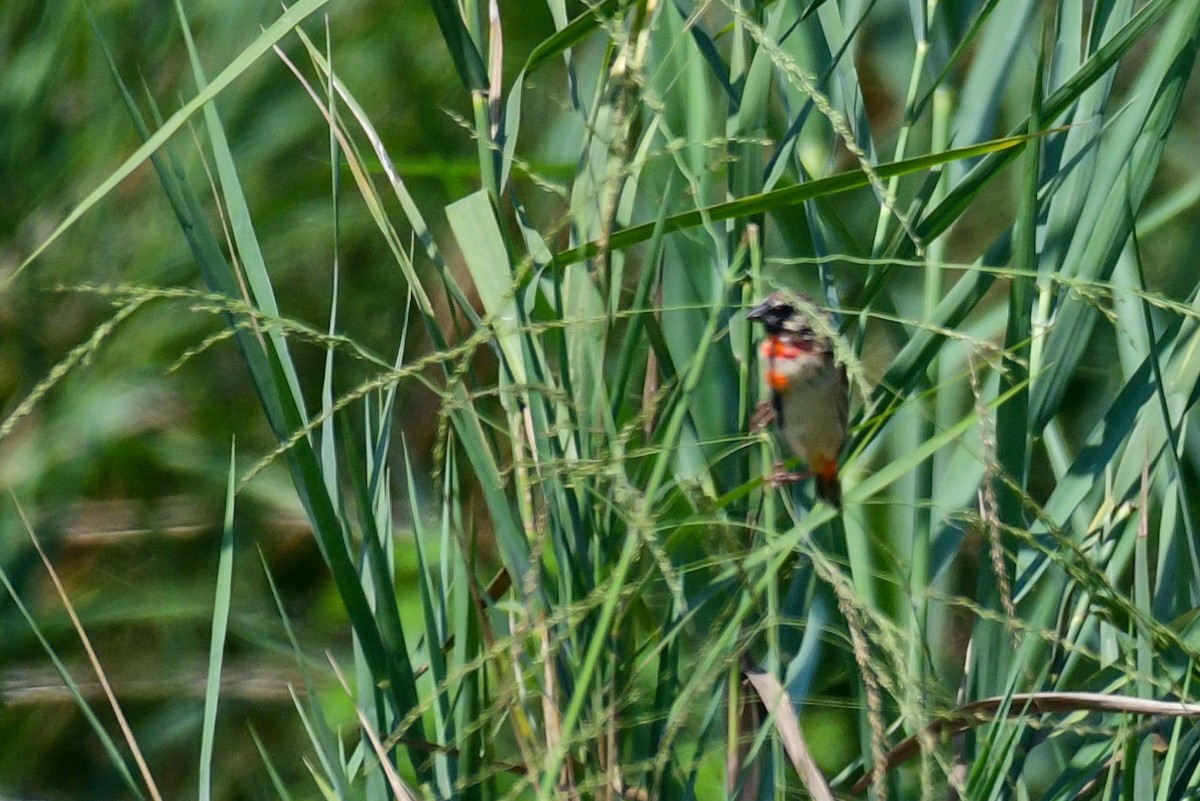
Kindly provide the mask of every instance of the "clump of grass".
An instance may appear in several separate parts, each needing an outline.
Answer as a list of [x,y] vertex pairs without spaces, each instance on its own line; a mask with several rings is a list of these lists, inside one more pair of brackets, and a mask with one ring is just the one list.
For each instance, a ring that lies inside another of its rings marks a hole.
[[[1200,584],[1192,530],[1184,417],[1200,379],[1189,353],[1196,325],[1194,282],[1182,301],[1158,293],[1141,268],[1147,215],[1158,238],[1177,235],[1152,212],[1159,172],[1193,67],[1200,2],[1094,3],[1088,14],[1031,3],[954,11],[913,6],[902,30],[879,4],[595,4],[573,17],[551,0],[555,32],[528,46],[508,38],[496,4],[433,2],[438,29],[469,101],[458,113],[477,146],[476,180],[445,204],[417,194],[338,68],[339,56],[297,27],[322,3],[296,3],[209,83],[186,35],[198,95],[163,123],[149,124],[124,96],[146,143],[62,224],[63,231],[149,158],[207,288],[179,299],[220,320],[239,351],[277,445],[258,466],[285,465],[328,568],[355,645],[330,668],[355,704],[354,735],[344,742],[316,692],[296,704],[311,742],[310,772],[325,797],[754,798],[786,792],[971,797],[1185,794],[1193,788],[1198,742],[1181,723],[1158,723],[1188,695],[1194,651],[1185,621]],[[320,329],[283,314],[215,98],[270,47],[284,59],[328,126],[333,219],[361,204],[405,284],[406,327],[389,358],[340,333],[338,304]],[[838,316],[860,397],[844,464],[845,514],[764,482],[778,450],[749,424],[762,391],[744,307],[777,286],[808,289]],[[229,251],[166,143],[193,116],[204,125]],[[434,437],[406,428],[405,392],[418,382],[437,399]],[[326,351],[320,376],[306,375],[293,352],[302,339]],[[566,196],[537,167],[551,160],[574,165]],[[397,581],[404,552],[416,563],[412,581]],[[271,777],[284,755],[265,752]],[[1114,341],[1119,360],[1096,356]]]

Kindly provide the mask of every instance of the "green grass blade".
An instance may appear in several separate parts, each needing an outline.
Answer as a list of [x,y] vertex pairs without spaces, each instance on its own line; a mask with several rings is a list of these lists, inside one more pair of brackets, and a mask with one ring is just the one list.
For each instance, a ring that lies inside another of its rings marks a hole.
[[[668,233],[695,227],[704,223],[751,216],[779,210],[820,197],[870,186],[870,177],[860,168],[805,183],[669,216],[663,223],[663,230]],[[974,158],[984,154],[1016,149],[1029,141],[1029,137],[1015,136],[949,150],[942,153],[923,155],[874,168],[876,173],[882,179],[919,172],[958,160]],[[626,248],[646,240],[653,234],[657,221],[613,232],[607,242],[607,247],[613,250]],[[600,250],[599,242],[590,243],[559,252],[556,258],[557,264],[564,265],[594,257]]]
[[[203,111],[206,128],[213,150],[213,156],[234,240],[240,257],[241,265],[254,305],[271,316],[278,317],[279,311],[271,281],[253,224],[225,133],[214,102],[204,104]],[[306,422],[299,380],[289,355],[287,342],[282,331],[272,328],[266,333],[279,357],[279,364],[286,378],[286,386],[291,392],[290,403],[298,412],[302,421]],[[175,4],[192,66],[194,78],[201,93],[206,88],[207,80],[192,38],[191,32],[180,0],[176,0]]]
[[339,740],[326,719],[325,712],[317,701],[319,697],[316,686],[311,677],[308,659],[304,653],[284,606],[284,601],[264,555],[260,549],[260,558],[266,580],[304,685],[304,696],[309,699],[309,712],[305,713],[296,692],[292,690],[293,701],[302,719],[305,730],[326,776],[333,782],[333,790],[339,798],[347,798],[349,793],[349,779],[341,767],[341,762],[338,755]]
[[7,571],[0,564],[0,580],[9,596],[52,663],[56,672],[73,697],[76,705],[87,722],[92,732],[100,744],[128,792],[139,801],[144,801],[145,795],[130,771],[116,743],[109,735],[105,726],[98,718],[35,618],[18,594],[9,577]]
[[231,445],[225,516],[220,547],[207,676],[205,684],[205,698],[199,767],[199,801],[210,801],[212,797],[213,755],[216,722],[221,689],[221,675],[232,594],[233,562],[233,527],[236,478],[236,447]]
[[154,154],[198,112],[248,69],[263,55],[305,19],[326,4],[329,0],[300,0],[289,8],[258,37],[203,90],[176,112],[151,135],[147,136],[144,143],[68,214],[65,218],[20,265],[0,282],[0,291],[18,276],[67,230]]
[[453,0],[430,0],[430,4],[447,47],[464,86],[470,91],[476,93],[486,93],[488,86],[488,80],[481,55],[466,26],[459,8]]
[[[1188,32],[1200,24],[1200,3],[1178,3],[1168,30],[1177,32],[1139,75],[1139,97],[1118,122],[1097,164],[1083,219],[1094,224],[1078,226],[1062,268],[1069,276],[1107,282],[1130,233],[1130,209],[1136,214],[1148,192],[1162,152],[1161,142],[1169,132],[1182,98],[1184,79],[1195,60],[1195,44]],[[1087,347],[1098,312],[1088,301],[1065,299],[1056,311],[1054,324],[1045,347],[1043,361],[1054,368],[1035,384],[1031,401],[1033,430],[1041,430],[1061,404],[1070,377]]]
[[572,47],[583,42],[586,37],[600,28],[606,17],[620,6],[619,0],[602,0],[580,14],[550,37],[539,43],[528,56],[523,70],[523,74],[531,74],[545,63],[562,54]]
[[257,732],[251,726],[250,733],[260,757],[264,764],[273,789],[279,801],[292,801],[292,796],[289,792],[274,763]]

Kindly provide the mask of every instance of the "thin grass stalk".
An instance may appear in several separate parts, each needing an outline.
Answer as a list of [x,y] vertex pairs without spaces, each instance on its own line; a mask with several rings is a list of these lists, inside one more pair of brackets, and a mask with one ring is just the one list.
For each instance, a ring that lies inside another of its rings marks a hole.
[[232,594],[234,535],[233,531],[236,478],[236,448],[231,444],[227,486],[226,507],[220,547],[205,694],[205,702],[199,765],[199,801],[210,801],[212,797],[212,770],[216,723],[221,684],[221,675]]
[[[915,42],[914,58],[904,105],[905,111],[905,120],[899,129],[897,141],[893,154],[893,161],[903,161],[908,151],[909,138],[916,120],[915,115],[915,106],[929,48],[929,43],[923,36]],[[882,200],[871,250],[872,255],[878,256],[882,253],[888,233],[889,223],[892,217],[892,209],[896,207],[899,176],[891,177],[884,188],[885,196]],[[918,244],[917,251],[922,249]]]
[[[539,801],[548,801],[566,756],[567,746],[574,734],[603,650],[621,591],[641,541],[639,534],[632,526],[626,533],[617,562],[608,579],[609,584],[578,675],[574,693],[563,719],[563,741],[550,754],[543,772],[538,795]],[[713,338],[720,316],[716,307],[709,313],[706,328],[682,385],[680,399],[666,424],[662,438],[662,449],[655,461],[644,491],[642,503],[653,503],[664,480],[687,415],[687,401],[702,376],[708,347]],[[726,274],[726,291],[732,275]]]
[[[299,0],[270,25],[223,70],[153,132],[142,131],[143,144],[82,201],[71,210],[56,227],[15,269],[10,271],[0,282],[0,292],[17,278],[63,234],[80,220],[84,214],[163,148],[175,134],[179,132],[195,113],[202,109],[223,91],[278,41],[287,35],[309,16],[326,4],[330,0]],[[89,20],[114,73],[112,58],[95,24],[95,19],[89,11]],[[127,92],[121,87],[122,94],[127,96]]]
[[[81,712],[130,794],[139,801],[144,801],[145,795],[129,768],[116,743],[109,734],[105,725],[101,722],[29,608],[20,597],[7,571],[0,565],[0,582],[37,641],[53,665],[56,672],[70,692]],[[135,755],[135,762],[148,788],[153,785],[153,776],[149,772],[134,742],[131,752]],[[32,525],[20,504],[14,497],[18,515],[29,537],[33,537]],[[122,733],[131,736],[122,725]],[[151,793],[153,799],[161,796]],[[122,721],[124,716],[119,716],[117,720]]]
[[[937,458],[926,461],[915,474],[911,554],[908,594],[912,609],[912,638],[908,651],[910,707],[918,712],[918,718],[910,723],[918,732],[927,725],[932,699],[930,688],[933,681],[929,621],[930,611],[931,555],[939,471]],[[945,398],[938,390],[948,377],[942,359],[934,357],[926,369],[933,380],[927,394],[922,397],[920,416],[916,429],[919,443],[928,440],[943,423]],[[933,318],[944,293],[944,271],[938,267],[945,259],[945,236],[928,241],[925,257],[923,319]],[[946,149],[950,141],[951,107],[948,89],[934,89],[931,122],[931,149],[936,152]],[[923,798],[927,799],[934,791],[934,755],[923,748],[919,768],[919,781]],[[930,202],[936,204],[946,193],[948,176],[944,171],[932,192]],[[931,3],[929,14],[933,15],[935,3]]]

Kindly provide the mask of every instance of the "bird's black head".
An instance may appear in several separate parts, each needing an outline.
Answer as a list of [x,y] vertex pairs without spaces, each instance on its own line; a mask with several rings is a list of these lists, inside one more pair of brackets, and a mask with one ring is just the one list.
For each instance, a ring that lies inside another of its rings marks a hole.
[[792,302],[787,296],[780,292],[774,292],[747,313],[747,319],[762,323],[769,334],[791,333],[797,335],[811,335],[811,328],[806,317]]

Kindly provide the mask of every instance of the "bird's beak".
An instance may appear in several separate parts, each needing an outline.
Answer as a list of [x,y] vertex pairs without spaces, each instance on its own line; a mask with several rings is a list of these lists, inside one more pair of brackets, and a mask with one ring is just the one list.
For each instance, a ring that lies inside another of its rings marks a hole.
[[769,301],[765,300],[753,308],[746,314],[746,319],[753,321],[762,321],[766,319],[769,313],[770,305]]

